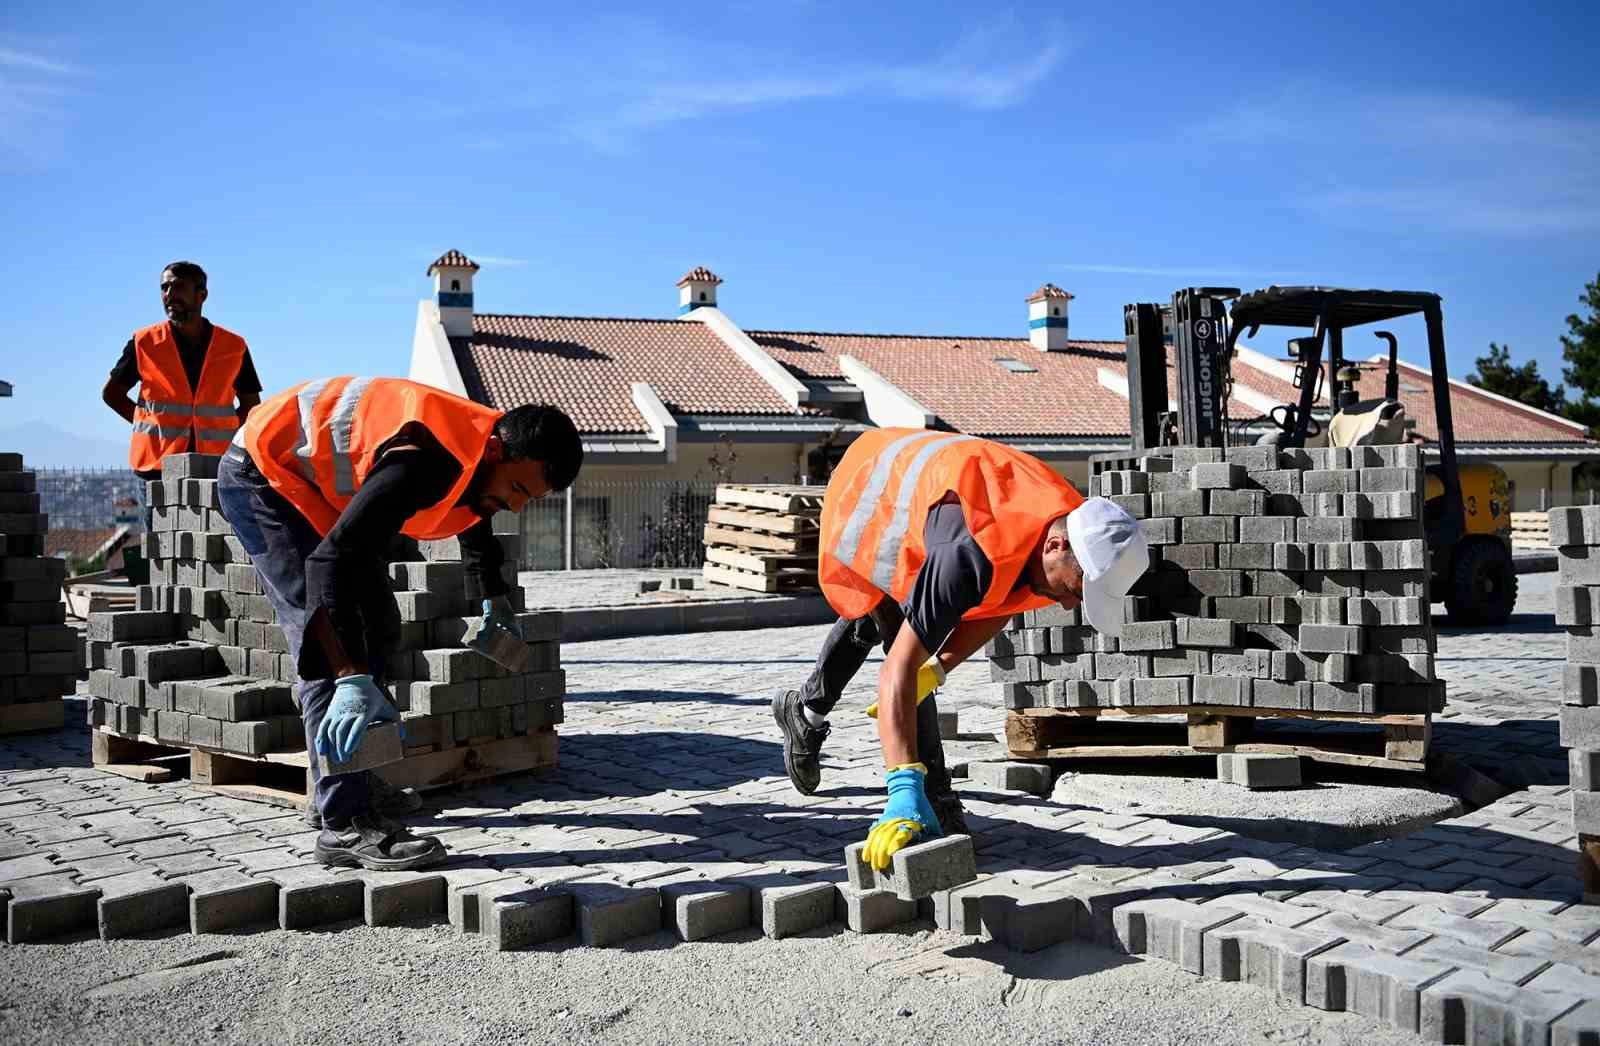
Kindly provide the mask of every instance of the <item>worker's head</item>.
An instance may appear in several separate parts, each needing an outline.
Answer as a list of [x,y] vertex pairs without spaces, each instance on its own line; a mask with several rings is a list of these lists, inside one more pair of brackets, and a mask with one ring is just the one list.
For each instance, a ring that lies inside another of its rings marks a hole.
[[1036,593],[1057,600],[1066,610],[1082,606],[1089,623],[1103,634],[1119,639],[1125,617],[1124,598],[1149,566],[1149,549],[1139,523],[1124,509],[1105,498],[1090,498],[1071,512],[1050,522],[1029,570],[1030,585]]
[[207,275],[198,264],[188,261],[176,261],[163,268],[160,285],[163,306],[167,316],[174,324],[182,326],[201,315],[203,304],[207,296]]
[[573,421],[555,406],[536,404],[517,407],[503,415],[497,422],[467,494],[466,502],[484,517],[499,511],[519,512],[527,502],[567,488],[575,479],[582,464],[583,446]]

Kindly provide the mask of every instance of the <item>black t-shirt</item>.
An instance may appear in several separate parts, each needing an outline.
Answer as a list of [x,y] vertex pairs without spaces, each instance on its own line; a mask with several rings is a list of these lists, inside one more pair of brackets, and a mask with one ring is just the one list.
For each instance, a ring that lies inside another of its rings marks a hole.
[[[365,633],[387,631],[375,619],[376,613],[395,614],[389,628],[399,627],[382,557],[411,516],[443,499],[461,475],[462,466],[422,424],[411,424],[389,442],[418,448],[379,452],[378,463],[366,477],[325,538],[306,561],[306,605],[308,612],[324,606],[347,653],[358,663],[366,661]],[[505,553],[486,517],[459,535],[468,599],[484,599],[506,594],[510,588],[501,576]],[[305,656],[316,646],[308,643],[302,654],[302,676],[317,679],[329,673]]]
[[930,509],[924,528],[924,542],[927,555],[902,609],[907,622],[929,653],[936,653],[967,612],[981,603],[993,577],[992,564],[968,529],[960,503],[952,496]]
[[[191,390],[198,385],[211,340],[212,326],[209,321],[205,321],[205,335],[199,342],[190,343],[174,328],[174,338]],[[115,381],[130,388],[140,383],[134,339],[129,338],[110,376]],[[262,388],[250,354],[246,348],[234,386],[236,395],[260,394]]]

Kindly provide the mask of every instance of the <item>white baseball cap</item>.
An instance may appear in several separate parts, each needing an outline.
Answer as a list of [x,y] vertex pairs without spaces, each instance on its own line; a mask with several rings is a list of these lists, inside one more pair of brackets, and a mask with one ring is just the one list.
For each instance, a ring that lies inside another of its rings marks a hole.
[[1067,516],[1069,543],[1084,573],[1082,607],[1088,622],[1102,634],[1119,639],[1125,619],[1125,597],[1149,566],[1150,559],[1148,545],[1138,521],[1122,507],[1103,497],[1087,499]]

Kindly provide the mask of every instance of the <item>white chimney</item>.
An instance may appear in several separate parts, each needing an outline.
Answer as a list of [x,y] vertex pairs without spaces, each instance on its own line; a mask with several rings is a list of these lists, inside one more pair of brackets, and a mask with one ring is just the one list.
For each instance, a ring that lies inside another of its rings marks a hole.
[[473,274],[479,269],[479,265],[458,251],[451,249],[430,265],[427,273],[434,277],[437,303],[440,321],[448,337],[470,337],[473,332]]
[[716,288],[723,280],[704,266],[699,266],[686,273],[677,283],[680,293],[680,303],[679,314],[684,315],[699,307],[717,307]]
[[1029,341],[1033,347],[1042,351],[1066,351],[1069,342],[1068,305],[1073,296],[1052,283],[1046,283],[1033,293],[1027,300],[1029,311]]

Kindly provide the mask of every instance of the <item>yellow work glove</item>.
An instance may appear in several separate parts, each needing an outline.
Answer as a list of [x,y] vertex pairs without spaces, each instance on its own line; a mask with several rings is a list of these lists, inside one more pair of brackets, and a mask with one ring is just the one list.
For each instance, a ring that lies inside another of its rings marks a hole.
[[[936,658],[931,658],[919,668],[917,675],[916,700],[918,705],[946,681],[946,673]],[[879,703],[875,700],[866,710],[868,717],[877,718]]]
[[927,768],[921,762],[890,768],[886,776],[888,799],[883,813],[869,832],[862,858],[878,872],[890,869],[893,854],[921,838],[938,838],[942,833],[937,817],[926,796],[924,782]]

